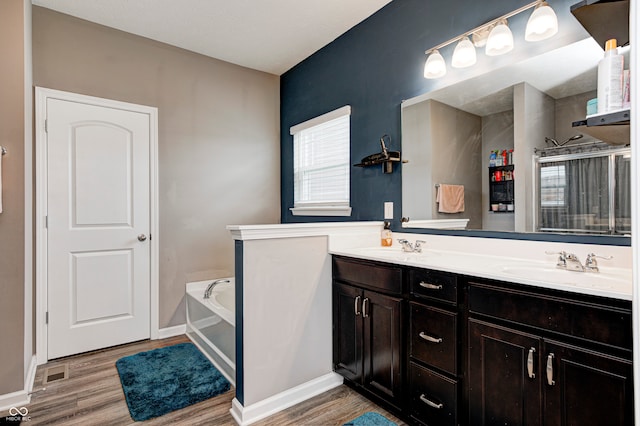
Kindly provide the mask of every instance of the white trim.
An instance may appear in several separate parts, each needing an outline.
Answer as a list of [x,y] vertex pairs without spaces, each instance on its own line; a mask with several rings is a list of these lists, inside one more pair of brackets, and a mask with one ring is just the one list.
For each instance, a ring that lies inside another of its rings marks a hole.
[[332,372],[275,395],[263,400],[245,407],[234,397],[230,412],[235,421],[242,426],[246,426],[313,397],[339,386],[343,383],[343,377]]
[[290,127],[290,136],[301,131],[309,128],[329,121],[343,116],[351,114],[351,107],[348,105],[342,107],[324,114],[320,116],[315,117],[306,121]]
[[31,395],[33,387],[37,366],[36,355],[32,356],[25,376],[24,389],[22,390],[7,394],[0,395],[0,412],[14,407],[21,407],[30,403]]
[[25,378],[25,389],[30,391],[33,385],[33,379],[35,375],[36,361],[34,354],[33,337],[34,321],[33,317],[34,301],[34,274],[33,267],[34,263],[33,254],[34,245],[33,224],[34,207],[33,202],[33,91],[32,40],[32,7],[31,2],[25,0],[24,5],[24,119],[24,234],[24,349],[23,359]]
[[251,240],[318,236],[322,236],[340,234],[349,235],[366,233],[379,232],[383,223],[380,221],[370,222],[347,222],[325,223],[308,223],[286,224],[256,225],[229,225],[225,228],[230,231],[231,235],[234,240]]
[[290,208],[290,210],[294,216],[350,216],[352,209],[350,206],[315,206],[311,207],[296,207]]
[[7,394],[0,395],[0,411],[9,410],[12,406],[17,408],[30,404],[30,395],[26,390],[22,390]]
[[[633,350],[633,365],[635,390],[634,395],[634,402],[635,424],[640,424],[640,394],[638,390],[640,383],[640,308],[638,304],[640,300],[640,222],[640,200],[638,196],[640,189],[640,156],[635,150],[631,160],[631,187],[632,221],[632,298]],[[630,56],[630,67],[631,81],[636,81],[632,85],[630,119],[630,142],[634,150],[639,146],[640,140],[640,110],[640,93],[638,81],[640,74],[636,65],[638,61],[638,43],[640,43],[640,32],[638,26],[638,19],[640,19],[640,9],[637,2],[633,1],[629,4],[630,10],[630,43],[631,47]]]
[[187,327],[185,323],[180,325],[174,326],[159,329],[157,339],[163,339],[177,336],[186,334]]
[[48,287],[47,278],[47,235],[45,221],[48,209],[47,202],[47,168],[45,120],[47,115],[47,99],[52,98],[132,111],[148,114],[150,121],[150,204],[150,264],[150,339],[158,339],[160,334],[159,327],[159,246],[158,145],[158,112],[157,108],[39,87],[36,87],[35,122],[35,174],[36,192],[35,196],[36,272],[36,354],[38,366],[47,362],[47,328],[45,320]]

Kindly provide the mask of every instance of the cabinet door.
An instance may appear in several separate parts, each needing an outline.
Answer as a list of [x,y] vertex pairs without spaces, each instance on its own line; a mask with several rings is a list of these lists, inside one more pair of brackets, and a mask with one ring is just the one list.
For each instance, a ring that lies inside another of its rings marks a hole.
[[401,337],[402,299],[387,296],[373,292],[365,291],[362,307],[362,315],[364,319],[364,383],[367,388],[390,402],[398,403],[402,388],[401,355],[402,341]]
[[543,382],[545,425],[591,425],[598,426],[633,425],[633,388],[632,363],[626,360],[553,341],[545,341],[542,361],[544,374]]
[[335,371],[345,377],[355,382],[361,383],[362,377],[362,330],[363,326],[361,313],[362,305],[362,290],[335,282],[333,294],[333,355]]
[[470,319],[469,324],[469,423],[475,425],[541,425],[541,391],[538,356],[539,358],[541,338],[535,336],[476,320]]

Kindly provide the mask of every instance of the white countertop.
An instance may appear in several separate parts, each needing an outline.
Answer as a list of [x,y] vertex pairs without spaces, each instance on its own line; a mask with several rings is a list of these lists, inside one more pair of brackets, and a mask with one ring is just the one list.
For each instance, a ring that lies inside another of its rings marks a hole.
[[603,260],[600,264],[600,272],[577,272],[560,269],[555,266],[555,258],[546,261],[530,260],[501,256],[476,254],[454,251],[426,249],[421,253],[403,253],[400,246],[395,244],[391,247],[363,247],[357,248],[333,247],[328,250],[331,254],[443,271],[490,279],[517,283],[557,290],[632,301],[632,269],[608,267]]

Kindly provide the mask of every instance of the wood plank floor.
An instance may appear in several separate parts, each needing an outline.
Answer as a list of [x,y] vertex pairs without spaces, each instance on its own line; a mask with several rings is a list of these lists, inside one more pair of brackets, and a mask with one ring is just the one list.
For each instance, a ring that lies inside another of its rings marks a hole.
[[[139,342],[52,361],[37,368],[31,403],[27,406],[31,420],[22,424],[37,425],[126,425],[137,424],[130,417],[115,365],[117,359],[140,352],[189,341],[185,335],[167,339]],[[344,385],[253,424],[257,426],[272,425],[297,425],[322,426],[341,425],[368,411],[376,411],[400,425],[406,424]],[[194,405],[142,423],[152,425],[236,425],[229,411],[234,394],[233,389],[226,393]],[[42,385],[45,369],[62,365],[68,364],[69,378]],[[0,411],[0,420],[9,413]]]

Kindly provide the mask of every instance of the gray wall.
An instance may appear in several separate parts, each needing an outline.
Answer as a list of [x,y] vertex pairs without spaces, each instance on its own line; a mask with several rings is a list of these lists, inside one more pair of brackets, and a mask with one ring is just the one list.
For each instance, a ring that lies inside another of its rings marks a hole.
[[516,177],[514,182],[515,194],[515,231],[520,232],[533,232],[533,220],[536,210],[536,204],[534,203],[533,160],[535,148],[545,148],[545,136],[555,134],[555,102],[552,98],[526,83],[520,83],[514,87],[514,164],[517,168],[514,172]]
[[[402,191],[403,200],[402,209],[403,216],[414,220],[435,219],[450,219],[465,218],[469,219],[467,229],[482,229],[482,210],[481,163],[480,158],[482,145],[481,132],[481,118],[434,100],[428,100],[404,108],[402,112],[403,146],[403,160],[408,161],[403,164],[402,173],[403,180]],[[438,212],[435,184],[459,184],[465,186],[465,209],[464,213],[447,214]]]
[[465,185],[465,211],[461,213],[449,214],[439,213],[437,203],[433,202],[431,206],[434,219],[469,218],[467,229],[482,229],[482,216],[481,205],[482,197],[481,176],[482,122],[480,117],[449,106],[431,99],[431,105],[429,121],[431,125],[432,160],[431,177],[432,184],[448,184]]
[[[25,75],[25,54],[24,50],[25,32],[25,0],[1,0],[0,5],[0,143],[8,152],[2,160],[2,197],[3,211],[0,215],[0,341],[0,395],[23,390],[25,369],[24,358],[32,354],[25,354],[25,171]],[[30,333],[26,336],[30,339]]]
[[489,164],[489,155],[492,150],[514,149],[514,130],[513,111],[509,110],[482,117],[482,181],[483,195],[482,199],[483,225],[482,229],[494,231],[514,231],[514,213],[495,213],[490,211],[489,176],[488,170]]
[[279,77],[234,65],[38,7],[33,8],[33,27],[34,85],[158,107],[159,111],[160,328],[180,324],[185,322],[183,297],[185,282],[233,275],[233,243],[224,226],[233,224],[277,223],[280,217]]

